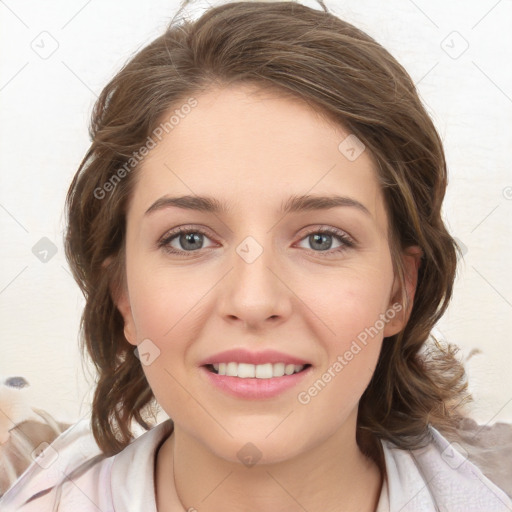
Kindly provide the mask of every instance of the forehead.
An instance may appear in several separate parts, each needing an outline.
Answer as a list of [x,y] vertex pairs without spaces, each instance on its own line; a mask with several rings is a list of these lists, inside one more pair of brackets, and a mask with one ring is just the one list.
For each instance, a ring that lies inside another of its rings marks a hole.
[[[273,209],[277,210],[289,196],[306,194],[329,195],[335,193],[347,195],[364,204],[376,219],[383,214],[382,196],[377,180],[374,162],[368,151],[363,151],[354,159],[346,157],[347,144],[353,144],[353,137],[347,129],[328,120],[318,111],[300,99],[271,90],[264,91],[253,86],[241,85],[214,89],[195,96],[196,106],[188,110],[142,162],[132,203],[135,210],[144,211],[162,195],[204,195],[213,196],[229,206],[251,207],[252,211]],[[162,119],[166,119],[180,107],[175,105]]]

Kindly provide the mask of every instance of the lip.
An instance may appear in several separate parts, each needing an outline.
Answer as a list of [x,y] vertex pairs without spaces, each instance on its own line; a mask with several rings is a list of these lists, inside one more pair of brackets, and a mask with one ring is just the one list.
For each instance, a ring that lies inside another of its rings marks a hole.
[[[309,366],[299,373],[266,379],[250,378],[241,378],[222,375],[219,375],[208,370],[205,366],[200,366],[200,372],[209,383],[228,395],[243,399],[258,400],[273,398],[298,385],[312,370],[312,366]],[[284,362],[282,359],[276,362]],[[270,362],[267,358],[266,362]],[[246,358],[244,361],[248,362]]]
[[[245,363],[257,365],[268,363],[281,363],[299,365],[311,364],[310,362],[300,358],[273,350],[268,350],[256,352],[250,351],[246,349],[231,349],[213,355],[201,361],[199,366],[204,366],[213,364],[234,362],[239,363]],[[238,378],[234,377],[238,380],[243,380]]]

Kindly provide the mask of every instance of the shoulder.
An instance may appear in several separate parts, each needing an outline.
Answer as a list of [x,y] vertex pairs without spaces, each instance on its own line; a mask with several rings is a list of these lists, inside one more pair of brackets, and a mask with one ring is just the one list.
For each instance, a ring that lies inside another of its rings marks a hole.
[[[63,512],[79,510],[83,512],[102,510],[114,510],[119,511],[130,510],[134,500],[144,502],[151,498],[154,500],[154,488],[148,484],[151,480],[139,477],[154,468],[152,457],[160,439],[172,430],[172,425],[166,422],[141,435],[117,455],[110,457],[104,456],[95,441],[87,420],[82,420],[71,427],[54,440],[26,470],[0,500],[0,511],[5,512],[39,512],[43,510],[53,510],[56,503]],[[134,472],[138,474],[136,479],[128,479]],[[125,485],[129,481],[136,484]]]
[[470,461],[464,449],[456,442],[450,443],[435,427],[429,426],[431,441],[426,447],[414,450],[404,450],[387,441],[383,441],[389,497],[391,510],[399,510],[403,512],[449,510],[453,512],[510,512],[512,508],[512,501],[505,492],[488,479],[477,466]]
[[52,510],[50,506],[55,498],[55,492],[59,484],[76,471],[90,469],[95,466],[109,464],[108,460],[101,453],[90,430],[88,421],[84,419],[72,425],[60,435],[38,455],[3,496],[0,500],[1,510],[10,511],[21,510],[29,512],[33,510],[43,510],[43,505],[48,505],[48,510]]

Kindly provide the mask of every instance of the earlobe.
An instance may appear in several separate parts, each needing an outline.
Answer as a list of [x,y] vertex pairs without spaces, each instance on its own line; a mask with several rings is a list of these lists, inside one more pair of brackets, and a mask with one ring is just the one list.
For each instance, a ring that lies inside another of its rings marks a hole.
[[[389,307],[396,311],[399,303],[401,309],[386,325],[384,332],[384,337],[392,336],[398,333],[405,328],[412,309],[417,286],[418,274],[423,253],[422,249],[418,246],[410,246],[403,250],[402,256],[404,267],[405,290],[401,289],[399,277],[395,275],[395,280],[393,286],[393,290]],[[408,305],[405,311],[402,306],[403,302]],[[408,299],[402,302],[402,298]]]
[[[126,284],[115,283],[115,279],[109,283],[110,294],[113,302],[123,318],[124,326],[124,334],[127,341],[136,347],[136,332],[131,307],[129,296]],[[106,270],[114,258],[110,257],[103,262],[102,267]]]
[[118,295],[118,298],[115,302],[116,306],[121,314],[123,318],[124,324],[124,334],[127,341],[131,344],[135,346],[137,345],[136,340],[136,333],[132,311],[128,294],[126,290],[124,290]]

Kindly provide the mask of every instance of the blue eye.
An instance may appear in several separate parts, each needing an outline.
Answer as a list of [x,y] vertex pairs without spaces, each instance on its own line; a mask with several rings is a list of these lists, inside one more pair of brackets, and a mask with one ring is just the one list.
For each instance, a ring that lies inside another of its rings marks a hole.
[[[182,256],[186,256],[212,246],[204,247],[204,240],[210,240],[206,231],[200,228],[196,228],[181,226],[163,236],[158,243],[158,247],[164,249],[167,253]],[[344,232],[335,228],[317,228],[311,230],[302,237],[300,241],[307,240],[311,248],[306,250],[325,256],[335,253],[339,253],[350,248],[355,247],[355,242]],[[340,244],[336,247],[332,248],[334,238]]]
[[[302,240],[307,240],[310,246],[317,250],[312,251],[316,253],[326,253],[325,256],[333,253],[338,253],[347,249],[355,246],[354,241],[345,233],[340,230],[333,228],[323,228],[319,229],[317,228],[308,232]],[[336,239],[340,245],[332,249],[333,239]]]
[[[191,229],[184,227],[180,227],[168,234],[158,242],[159,247],[163,247],[166,251],[172,254],[180,254],[189,252],[195,252],[199,249],[203,249],[203,244],[204,238],[208,238],[203,230],[199,229]],[[175,239],[181,248],[177,248],[171,244]]]

